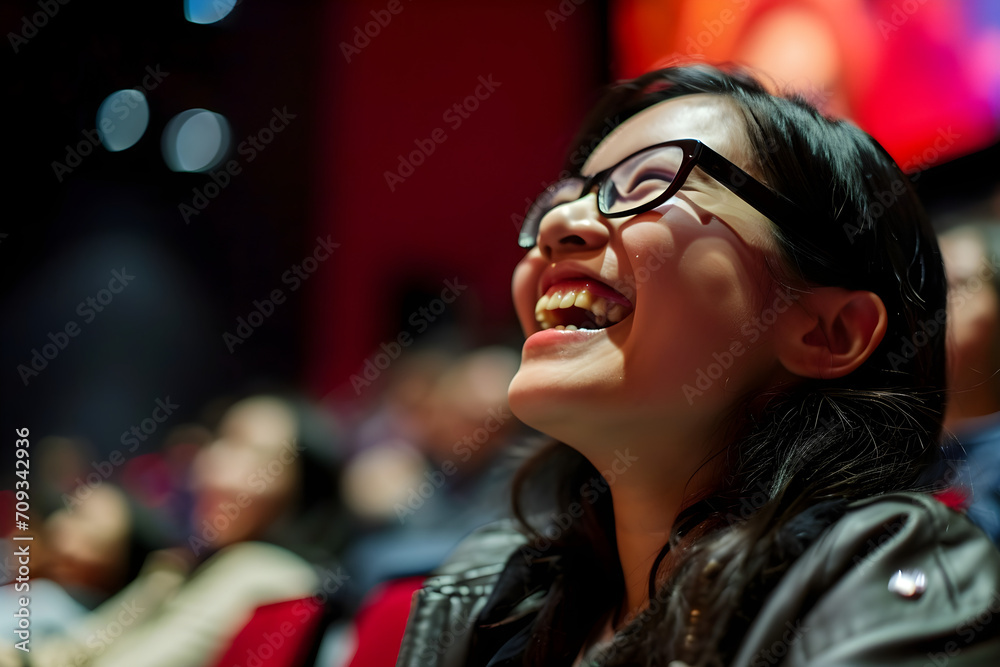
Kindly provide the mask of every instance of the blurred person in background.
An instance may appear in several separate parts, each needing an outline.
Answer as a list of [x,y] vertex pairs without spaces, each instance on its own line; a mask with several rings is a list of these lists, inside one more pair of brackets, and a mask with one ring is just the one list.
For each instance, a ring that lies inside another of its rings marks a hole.
[[968,495],[968,516],[986,532],[995,544],[1000,544],[1000,219],[984,217],[977,221],[971,216],[963,216],[964,222],[941,234],[940,241],[949,283],[948,324],[948,344],[949,402],[944,425],[951,434],[944,441],[947,462],[946,479]]
[[[0,544],[0,614],[11,625],[4,628],[8,635],[19,641],[14,633],[18,628],[17,614],[22,606],[19,601],[21,597],[30,595],[31,605],[30,631],[33,638],[39,639],[64,631],[90,610],[54,578],[53,550],[45,529],[44,518],[39,512],[28,509],[29,527],[25,532],[18,531],[17,536],[30,539],[30,572],[26,582],[18,571],[20,563],[16,552],[25,543],[12,541],[10,533],[4,532]],[[3,490],[0,494],[0,510],[7,516],[14,516],[14,493]],[[88,588],[87,592],[93,595],[93,589]],[[116,563],[112,562],[110,566],[115,567]]]
[[[425,353],[417,368],[429,372],[433,380],[408,400],[415,408],[408,412],[407,439],[395,437],[369,444],[354,457],[344,478],[350,505],[369,523],[369,534],[351,548],[347,557],[350,571],[358,577],[360,590],[366,591],[381,581],[431,571],[469,531],[508,514],[509,482],[516,466],[510,458],[510,445],[516,441],[520,423],[511,415],[506,398],[507,387],[518,366],[517,352],[505,347],[488,347],[448,359],[439,353]],[[395,376],[408,385],[414,385],[411,371]],[[389,386],[387,393],[400,394],[401,387]]]
[[[479,349],[452,358],[420,397],[418,438],[409,443],[389,442],[373,445],[353,460],[346,484],[359,512],[383,527],[362,539],[348,552],[350,571],[357,574],[367,596],[344,643],[348,645],[340,655],[352,654],[350,665],[360,667],[392,663],[399,646],[379,638],[399,637],[409,605],[409,598],[427,573],[439,566],[456,545],[473,530],[510,514],[511,479],[526,451],[523,425],[510,413],[506,391],[520,361],[515,350],[498,346]],[[395,610],[387,616],[386,610],[390,605]]]
[[[191,483],[195,501],[190,530],[182,546],[152,554],[135,580],[60,637],[33,645],[30,655],[4,650],[0,662],[16,666],[25,657],[30,665],[69,665],[194,667],[216,664],[259,607],[275,603],[307,599],[323,586],[329,588],[324,599],[334,607],[346,579],[337,564],[337,556],[351,530],[339,496],[338,469],[341,454],[338,433],[326,416],[301,400],[259,394],[235,403],[223,415],[214,441],[200,449],[193,462]],[[290,619],[302,639],[306,629],[304,612],[301,619]]]
[[[73,454],[83,455],[86,449],[82,442],[67,438],[46,438],[43,443],[54,447],[41,460],[50,462],[57,455],[68,455],[68,461],[58,469],[69,475],[39,476],[48,482],[49,500],[54,500],[56,491],[61,488],[68,489],[62,495],[63,506],[45,517],[37,514],[37,525],[41,528],[32,535],[30,597],[32,601],[32,634],[37,639],[68,630],[77,621],[119,591],[137,576],[143,563],[150,554],[170,544],[168,534],[162,530],[163,526],[116,485],[109,481],[89,482],[73,488],[57,480],[80,482],[81,460]],[[16,609],[19,595],[14,586],[5,586],[0,591],[0,609]],[[48,465],[46,473],[55,469]]]
[[385,384],[359,388],[358,405],[364,405],[369,398],[374,398],[372,407],[368,409],[351,430],[350,442],[351,454],[356,455],[370,448],[396,444],[402,446],[418,448],[425,436],[429,411],[428,404],[435,385],[460,355],[455,349],[436,343],[429,343],[407,351],[390,367],[385,371],[386,379]]
[[45,539],[49,552],[47,575],[88,608],[92,609],[120,590],[137,576],[143,563],[151,553],[170,544],[168,537],[156,520],[146,512],[114,483],[104,482],[93,488],[79,487],[66,507],[55,512],[47,518],[44,524]]

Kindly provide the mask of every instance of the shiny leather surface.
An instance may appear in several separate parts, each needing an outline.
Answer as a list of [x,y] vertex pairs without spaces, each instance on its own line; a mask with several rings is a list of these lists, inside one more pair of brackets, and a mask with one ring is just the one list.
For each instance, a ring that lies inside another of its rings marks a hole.
[[[846,514],[816,540],[783,577],[748,630],[733,666],[903,665],[917,667],[1000,667],[1000,551],[966,518],[926,495],[900,492],[853,503]],[[465,540],[445,565],[416,593],[397,667],[465,665],[475,623],[512,552],[525,540],[510,521],[484,527]],[[924,588],[918,595],[890,581],[900,569],[909,577],[922,573]],[[530,613],[540,602],[539,596],[531,596],[518,605],[511,615]]]

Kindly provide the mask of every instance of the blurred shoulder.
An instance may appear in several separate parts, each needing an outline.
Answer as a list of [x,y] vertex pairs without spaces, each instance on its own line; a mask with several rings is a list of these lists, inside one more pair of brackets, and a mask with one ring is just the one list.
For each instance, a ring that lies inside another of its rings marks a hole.
[[306,592],[315,586],[318,581],[316,569],[300,556],[285,548],[270,543],[249,541],[227,546],[209,558],[195,573],[199,578],[210,577],[222,580],[233,580],[245,583],[265,581],[282,582],[284,586]]

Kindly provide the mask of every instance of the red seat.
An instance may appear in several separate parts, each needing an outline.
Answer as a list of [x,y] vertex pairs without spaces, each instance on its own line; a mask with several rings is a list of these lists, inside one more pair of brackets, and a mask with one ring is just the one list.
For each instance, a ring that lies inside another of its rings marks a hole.
[[357,641],[357,648],[349,667],[394,667],[397,659],[410,609],[413,595],[423,584],[424,576],[406,578],[388,582],[373,591],[357,615],[354,622]]
[[213,667],[298,667],[305,664],[318,639],[318,633],[323,631],[320,622],[323,617],[324,606],[311,597],[275,603],[258,607],[249,621],[234,638],[226,651]]

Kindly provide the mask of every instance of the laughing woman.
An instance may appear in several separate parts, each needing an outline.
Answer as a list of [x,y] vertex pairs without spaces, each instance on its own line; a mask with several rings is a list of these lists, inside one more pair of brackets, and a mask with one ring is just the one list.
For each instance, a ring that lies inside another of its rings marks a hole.
[[[595,146],[578,175],[552,186],[538,198],[519,236],[528,253],[513,272],[513,300],[526,335],[520,368],[509,389],[510,406],[520,419],[557,440],[526,463],[517,482],[519,532],[499,524],[473,534],[415,597],[398,665],[426,665],[849,665],[1000,664],[1000,555],[971,523],[918,487],[918,477],[935,455],[944,405],[946,284],[937,243],[908,181],[878,143],[849,123],[826,119],[802,101],[772,96],[751,79],[705,66],[656,71],[613,88],[586,122],[575,147]],[[601,139],[610,118],[616,128]]]

